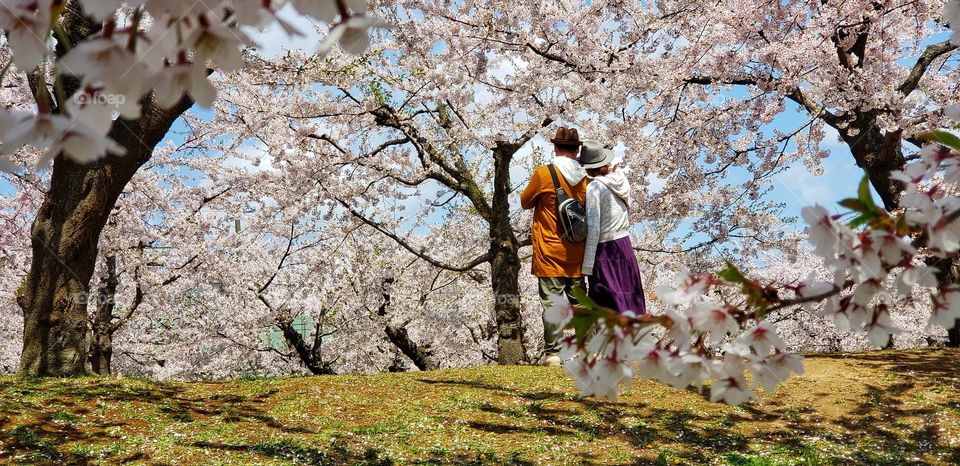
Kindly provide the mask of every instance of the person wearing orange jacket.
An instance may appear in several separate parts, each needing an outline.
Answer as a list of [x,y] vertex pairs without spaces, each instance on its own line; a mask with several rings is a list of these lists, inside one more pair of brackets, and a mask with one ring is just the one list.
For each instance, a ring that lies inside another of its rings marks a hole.
[[[545,312],[549,307],[552,298],[565,296],[574,305],[575,301],[571,294],[571,289],[575,284],[585,289],[581,266],[584,254],[584,243],[572,243],[562,238],[558,218],[556,189],[548,167],[544,165],[536,169],[521,196],[521,204],[524,209],[534,209],[532,224],[532,274],[538,277],[540,298]],[[586,195],[587,179],[585,171],[577,160],[578,153],[581,143],[577,129],[560,127],[551,141],[554,145],[556,158],[551,162],[559,176],[558,182],[568,195],[584,204]],[[541,364],[551,366],[561,366],[558,338],[560,330],[544,319],[544,346]]]

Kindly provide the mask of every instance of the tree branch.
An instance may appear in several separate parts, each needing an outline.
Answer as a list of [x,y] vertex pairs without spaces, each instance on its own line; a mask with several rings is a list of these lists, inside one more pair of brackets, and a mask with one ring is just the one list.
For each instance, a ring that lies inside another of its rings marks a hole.
[[456,266],[444,263],[423,253],[422,248],[418,250],[411,245],[405,240],[389,230],[379,223],[368,218],[338,197],[333,198],[338,202],[356,218],[365,224],[375,229],[381,233],[389,237],[406,250],[434,266],[443,269],[454,272],[465,272],[473,269],[478,266],[491,260],[492,256],[489,252],[484,253],[462,266]]
[[958,47],[948,40],[928,46],[923,52],[907,77],[900,85],[898,89],[904,96],[908,95],[916,89],[925,73],[934,60],[944,55],[955,51]]

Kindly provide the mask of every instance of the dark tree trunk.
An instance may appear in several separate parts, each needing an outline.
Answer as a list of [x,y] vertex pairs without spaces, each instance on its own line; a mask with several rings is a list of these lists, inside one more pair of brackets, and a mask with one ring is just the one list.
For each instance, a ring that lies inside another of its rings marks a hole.
[[[28,376],[71,376],[86,373],[87,358],[87,314],[86,303],[89,296],[89,285],[97,257],[99,236],[119,195],[136,172],[151,157],[153,148],[167,132],[174,121],[194,103],[186,97],[171,109],[163,109],[155,104],[151,94],[141,100],[143,106],[140,119],[135,120],[117,119],[108,135],[127,150],[125,156],[110,156],[92,164],[78,164],[60,154],[54,160],[50,186],[31,229],[32,260],[30,270],[17,292],[17,300],[24,313],[23,349],[20,364],[20,374]],[[96,31],[97,26],[84,17],[77,2],[70,2],[62,14],[61,26],[74,43]],[[45,93],[38,92],[39,86],[45,85],[42,78],[35,74],[30,78],[36,98],[45,99]],[[65,94],[69,96],[78,86],[76,79],[65,79]],[[47,106],[55,111],[62,103],[46,102]],[[58,49],[58,56],[66,52]]]
[[30,376],[70,376],[84,373],[86,361],[87,313],[86,306],[89,284],[97,258],[99,237],[109,214],[122,190],[140,167],[150,158],[153,149],[177,117],[193,104],[185,99],[170,111],[156,108],[151,100],[145,101],[142,117],[138,121],[117,120],[109,135],[128,150],[125,156],[110,156],[93,164],[85,165],[78,164],[60,155],[55,159],[50,189],[46,194],[31,231],[33,256],[29,273],[18,290],[17,299],[24,312],[24,344],[20,368],[22,374]]
[[410,359],[419,370],[423,371],[439,369],[439,365],[436,362],[431,345],[422,345],[418,344],[411,339],[406,328],[406,324],[398,326],[387,325],[384,330],[389,340],[406,356]]
[[119,282],[116,267],[116,256],[110,255],[105,258],[106,272],[103,282],[97,293],[97,306],[92,325],[92,332],[89,350],[91,369],[94,373],[101,375],[111,375],[111,362],[113,350],[113,316],[116,305],[116,292]]
[[505,365],[513,365],[527,362],[526,352],[522,340],[522,319],[519,286],[520,261],[519,256],[519,243],[513,231],[510,221],[509,195],[510,191],[510,164],[513,155],[520,146],[501,142],[494,148],[494,187],[490,221],[491,283],[494,296],[494,315],[498,330],[498,350],[497,363]]
[[[942,284],[947,283],[956,283],[960,282],[960,262],[956,259],[950,259],[931,257],[926,260],[927,265],[938,268],[937,276],[938,282]],[[948,330],[948,335],[947,346],[954,348],[960,347],[960,320],[954,322],[954,327]]]
[[[902,131],[883,133],[876,124],[876,115],[872,112],[858,113],[856,121],[860,123],[858,135],[850,136],[845,132],[841,134],[851,149],[857,164],[867,172],[871,183],[888,211],[897,210],[903,186],[901,182],[891,179],[891,172],[902,169],[907,163],[902,151]],[[940,270],[937,275],[939,284],[958,283],[960,279],[960,261],[956,259],[942,259],[932,258],[926,262]],[[960,347],[960,321],[957,321],[952,329],[948,329],[948,347]]]
[[[91,165],[78,164],[60,155],[55,159],[50,189],[46,194],[31,230],[33,256],[30,271],[18,290],[17,299],[24,312],[24,344],[20,368],[22,374],[30,376],[70,376],[84,373],[86,360],[87,307],[88,289],[97,258],[99,237],[108,216],[122,190],[140,167],[150,158],[154,146],[170,127],[175,117],[157,109],[144,108],[146,115],[137,121],[118,121],[110,132],[111,137],[127,149],[127,154],[120,157],[111,156]],[[177,116],[189,107],[190,103],[182,102]],[[166,118],[152,118],[161,115]]]
[[306,368],[314,375],[325,375],[334,374],[333,366],[334,360],[329,360],[325,361],[322,356],[322,340],[325,335],[322,333],[320,323],[315,326],[314,340],[312,345],[308,345],[301,333],[295,328],[292,315],[284,314],[276,319],[276,325],[281,330],[285,340],[290,347],[296,352],[299,358]]
[[872,185],[879,195],[886,209],[892,211],[898,207],[903,184],[891,178],[891,172],[902,169],[906,163],[902,150],[903,135],[901,131],[883,133],[876,122],[876,114],[872,112],[857,112],[856,125],[857,131],[855,135],[851,135],[849,130],[840,133],[844,141],[849,147],[855,159],[857,165],[866,171]]
[[496,253],[491,263],[492,275],[492,285],[495,303],[494,307],[495,319],[498,329],[498,350],[497,363],[505,365],[513,365],[526,362],[526,355],[522,339],[520,298],[518,280],[520,264],[517,254],[501,250]]

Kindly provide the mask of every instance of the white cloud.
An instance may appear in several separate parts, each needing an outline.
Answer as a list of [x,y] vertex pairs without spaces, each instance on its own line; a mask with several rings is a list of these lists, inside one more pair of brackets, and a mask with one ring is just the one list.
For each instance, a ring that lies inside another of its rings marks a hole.
[[286,21],[303,35],[295,37],[290,37],[283,28],[275,22],[271,23],[269,27],[262,31],[251,29],[247,31],[250,36],[258,45],[259,53],[268,59],[283,54],[288,50],[301,50],[308,53],[315,52],[322,37],[321,33],[317,31],[318,24],[305,15],[299,15],[289,3],[278,11],[278,17]]
[[830,205],[837,199],[837,194],[833,192],[830,185],[824,177],[812,174],[802,166],[798,164],[782,172],[775,176],[776,187],[783,188],[783,197],[803,205],[821,204],[825,206]]

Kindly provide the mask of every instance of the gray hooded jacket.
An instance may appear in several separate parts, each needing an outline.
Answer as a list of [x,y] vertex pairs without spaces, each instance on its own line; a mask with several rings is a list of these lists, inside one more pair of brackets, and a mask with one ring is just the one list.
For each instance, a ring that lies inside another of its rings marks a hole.
[[587,186],[586,197],[586,209],[588,230],[583,261],[581,271],[584,275],[592,275],[598,243],[612,241],[629,236],[629,210],[631,205],[630,188],[625,172],[621,169],[606,175],[593,178]]

